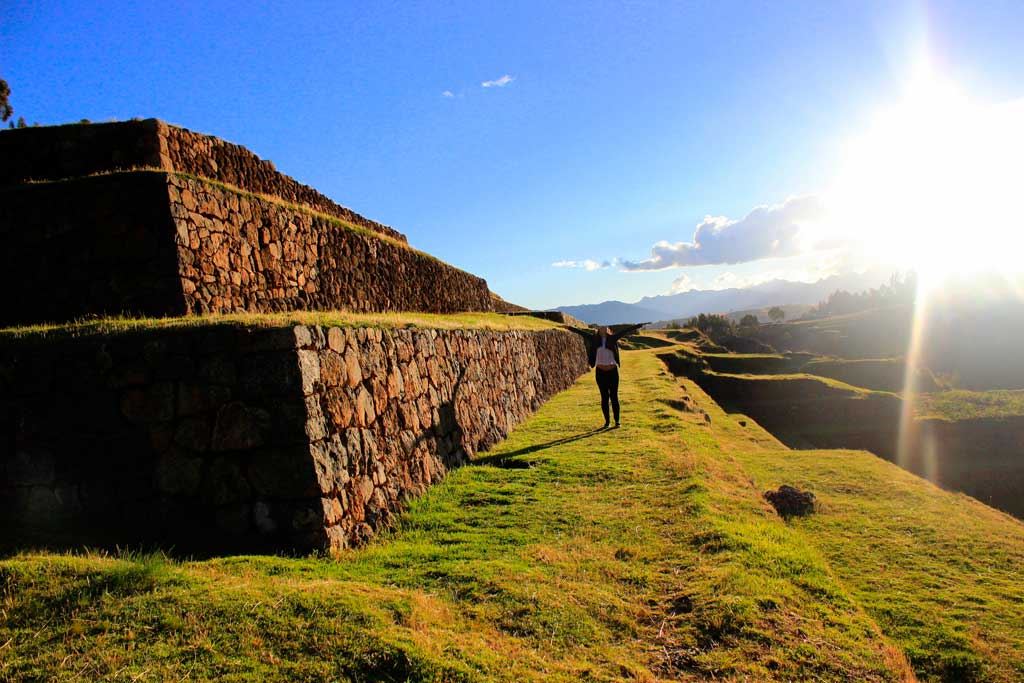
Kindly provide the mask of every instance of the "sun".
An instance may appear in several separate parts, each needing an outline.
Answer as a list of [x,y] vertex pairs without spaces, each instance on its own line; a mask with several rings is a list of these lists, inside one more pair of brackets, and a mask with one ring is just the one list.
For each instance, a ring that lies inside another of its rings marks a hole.
[[836,179],[826,197],[835,232],[859,247],[870,259],[914,269],[923,280],[939,280],[948,276],[992,272],[1021,273],[1024,269],[1024,212],[1024,100],[994,106],[973,101],[954,85],[925,71],[913,80],[899,103],[877,113],[867,131],[847,142]]

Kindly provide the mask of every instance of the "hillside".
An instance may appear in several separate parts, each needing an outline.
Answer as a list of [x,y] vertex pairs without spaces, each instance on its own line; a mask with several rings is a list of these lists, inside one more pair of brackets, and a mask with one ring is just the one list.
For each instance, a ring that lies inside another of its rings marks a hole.
[[[922,680],[1015,681],[1024,673],[1024,584],[1018,578],[1024,558],[1024,524],[963,496],[946,493],[882,460],[857,451],[790,451],[753,423],[726,414],[693,383],[670,376],[652,350],[623,352],[624,428],[600,432],[592,376],[552,399],[503,443],[413,502],[397,528],[369,545],[331,558],[229,557],[206,560],[173,560],[157,555],[19,553],[0,562],[0,680],[258,680],[611,681],[620,680],[897,681]],[[806,486],[818,493],[819,510],[808,518],[784,522],[762,499],[761,492],[782,482]]]

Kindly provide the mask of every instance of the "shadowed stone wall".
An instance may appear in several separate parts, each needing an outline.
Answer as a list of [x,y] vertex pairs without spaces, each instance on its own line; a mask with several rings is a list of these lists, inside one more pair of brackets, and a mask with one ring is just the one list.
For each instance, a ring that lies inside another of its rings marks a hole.
[[266,194],[328,214],[404,242],[406,237],[392,228],[366,218],[334,202],[314,189],[278,172],[271,161],[261,159],[247,149],[212,136],[200,134],[153,119],[138,121],[95,124],[84,124],[5,130],[0,135],[0,186],[19,184],[31,180],[55,180],[113,171],[148,168],[197,175],[233,185],[250,192]]
[[87,315],[135,315],[158,316],[210,313],[287,311],[291,310],[416,311],[443,313],[492,310],[486,281],[369,230],[346,226],[339,220],[193,178],[154,171],[138,171],[0,188],[0,237],[6,248],[0,251],[0,285],[10,302],[0,309],[0,326],[72,319]]
[[41,322],[66,321],[92,314],[181,315],[187,312],[178,271],[178,249],[174,242],[175,226],[167,206],[167,179],[162,173],[127,173],[0,188],[0,288],[5,294],[0,310],[0,326]]
[[0,500],[0,544],[47,543],[56,545],[160,543],[186,552],[285,551],[337,548],[364,541],[402,509],[403,503],[477,452],[493,445],[552,395],[568,387],[588,367],[580,338],[566,331],[516,332],[353,329],[309,327],[255,329],[229,326],[202,326],[94,336],[0,338]]

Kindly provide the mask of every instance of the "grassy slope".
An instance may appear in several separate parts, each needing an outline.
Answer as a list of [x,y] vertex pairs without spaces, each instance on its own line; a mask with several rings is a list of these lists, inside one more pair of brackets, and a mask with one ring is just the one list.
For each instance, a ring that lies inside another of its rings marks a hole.
[[[690,392],[709,407],[713,422],[677,409],[680,391],[650,351],[625,353],[622,394],[626,427],[618,431],[592,433],[599,418],[591,376],[552,400],[495,451],[452,475],[413,504],[399,528],[370,547],[338,558],[233,557],[199,562],[174,562],[155,557],[25,554],[0,562],[0,680],[69,679],[149,680],[222,677],[226,680],[584,680],[906,680],[905,663],[894,641],[907,648],[964,621],[971,605],[940,611],[938,599],[894,594],[938,577],[967,586],[991,613],[969,640],[992,672],[1011,671],[1013,656],[1019,658],[1020,587],[1006,582],[1008,562],[1019,561],[1021,524],[990,511],[978,517],[975,532],[955,531],[958,542],[982,554],[975,564],[958,555],[934,558],[883,526],[860,530],[862,504],[910,529],[924,527],[931,542],[948,537],[931,513],[954,519],[962,502],[897,471],[882,475],[906,485],[922,499],[908,509],[883,494],[842,487],[842,478],[822,469],[833,457],[812,458],[802,470],[822,477],[823,513],[805,522],[785,525],[759,497],[777,461],[793,455],[761,429],[740,427],[691,385]],[[906,569],[905,584],[874,583],[876,573],[861,571],[873,557]]]
[[951,390],[947,391],[917,394],[914,399],[915,409],[919,418],[936,418],[950,420],[1008,417],[1024,415],[1024,390],[998,390],[984,391]]
[[904,650],[922,681],[1024,681],[1024,523],[965,496],[947,492],[869,453],[853,451],[792,451],[772,445],[773,438],[748,418],[746,428],[739,428],[737,415],[727,416],[694,383],[683,383],[712,416],[716,441],[744,468],[757,488],[768,491],[784,483],[815,491],[819,502],[817,514],[792,521],[790,526],[801,542],[820,551],[849,593]]

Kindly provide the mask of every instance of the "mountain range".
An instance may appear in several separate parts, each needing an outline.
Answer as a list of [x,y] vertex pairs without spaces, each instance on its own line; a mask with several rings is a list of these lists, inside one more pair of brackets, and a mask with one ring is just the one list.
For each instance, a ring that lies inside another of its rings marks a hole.
[[647,321],[651,322],[687,318],[702,313],[728,313],[740,310],[787,304],[816,304],[836,290],[860,291],[878,286],[890,278],[890,271],[870,270],[865,272],[836,275],[811,283],[775,280],[748,287],[717,290],[691,290],[675,294],[645,297],[634,303],[607,301],[601,303],[558,307],[552,310],[564,312],[591,324],[606,325]]

